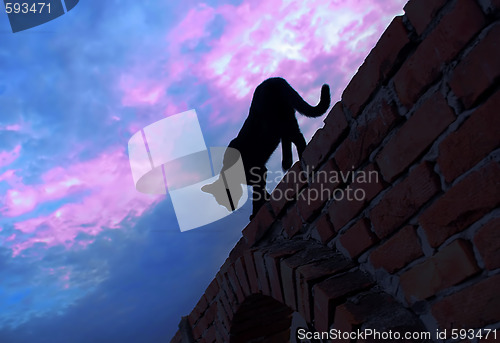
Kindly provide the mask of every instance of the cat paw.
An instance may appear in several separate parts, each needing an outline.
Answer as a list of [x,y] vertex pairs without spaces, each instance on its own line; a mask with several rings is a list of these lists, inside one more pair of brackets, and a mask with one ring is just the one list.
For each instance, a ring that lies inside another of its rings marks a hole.
[[283,160],[282,162],[282,166],[283,170],[289,170],[292,165],[292,160]]

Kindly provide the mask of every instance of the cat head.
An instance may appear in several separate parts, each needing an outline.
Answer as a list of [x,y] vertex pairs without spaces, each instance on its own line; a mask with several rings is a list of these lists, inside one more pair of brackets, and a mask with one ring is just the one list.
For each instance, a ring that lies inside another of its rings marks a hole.
[[238,203],[241,198],[243,194],[242,185],[239,183],[235,183],[228,185],[229,189],[227,189],[222,178],[220,176],[214,183],[205,185],[201,189],[202,191],[213,195],[218,204],[224,206],[229,212],[233,211],[228,194],[229,193],[235,209],[238,207]]

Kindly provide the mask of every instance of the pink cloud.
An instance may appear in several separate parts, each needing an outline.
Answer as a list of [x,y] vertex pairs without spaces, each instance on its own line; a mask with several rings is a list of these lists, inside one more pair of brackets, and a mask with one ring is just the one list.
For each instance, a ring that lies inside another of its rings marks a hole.
[[[14,256],[37,243],[44,243],[45,247],[60,245],[70,248],[74,246],[76,237],[82,233],[94,236],[107,229],[119,229],[123,221],[141,216],[144,211],[157,202],[159,198],[139,193],[135,189],[130,172],[128,158],[123,149],[115,149],[92,160],[73,164],[64,169],[59,167],[51,169],[42,176],[44,183],[37,185],[25,185],[18,195],[12,196],[13,189],[7,196],[6,206],[3,210],[3,215],[18,215],[48,201],[65,197],[79,191],[84,191],[89,194],[78,201],[64,204],[51,213],[15,223],[14,228],[19,232],[10,245]],[[90,238],[77,243],[82,247],[92,243],[94,239]]]
[[8,165],[12,163],[20,156],[21,146],[17,145],[13,150],[9,151],[0,151],[0,168]]

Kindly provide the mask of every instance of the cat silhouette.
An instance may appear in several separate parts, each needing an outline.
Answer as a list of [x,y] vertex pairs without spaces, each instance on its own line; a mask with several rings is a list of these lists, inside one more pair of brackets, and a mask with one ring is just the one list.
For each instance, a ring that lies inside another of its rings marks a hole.
[[[330,87],[325,83],[321,89],[320,102],[315,106],[311,106],[282,78],[277,77],[265,80],[255,89],[248,116],[237,136],[230,142],[224,155],[222,168],[218,178],[214,183],[202,186],[202,191],[212,194],[218,203],[231,211],[235,209],[242,194],[241,188],[244,183],[253,187],[253,210],[250,219],[254,217],[262,205],[270,198],[266,188],[266,163],[281,141],[282,149],[282,169],[287,170],[292,166],[292,143],[295,145],[300,159],[306,146],[306,142],[301,132],[295,115],[296,111],[308,117],[314,118],[323,115],[330,106]],[[241,156],[247,180],[240,180],[230,177],[228,171]]]

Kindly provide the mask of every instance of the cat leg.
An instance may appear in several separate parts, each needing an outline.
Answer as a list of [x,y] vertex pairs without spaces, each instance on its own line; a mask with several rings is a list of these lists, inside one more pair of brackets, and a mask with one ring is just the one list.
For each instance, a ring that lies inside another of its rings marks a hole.
[[295,134],[294,139],[292,140],[295,145],[296,146],[299,158],[300,160],[302,157],[302,155],[306,147],[306,142],[304,137],[302,133],[299,130],[299,132]]
[[289,169],[292,165],[293,161],[291,140],[288,138],[282,138],[281,142],[282,148],[282,167],[285,171]]

